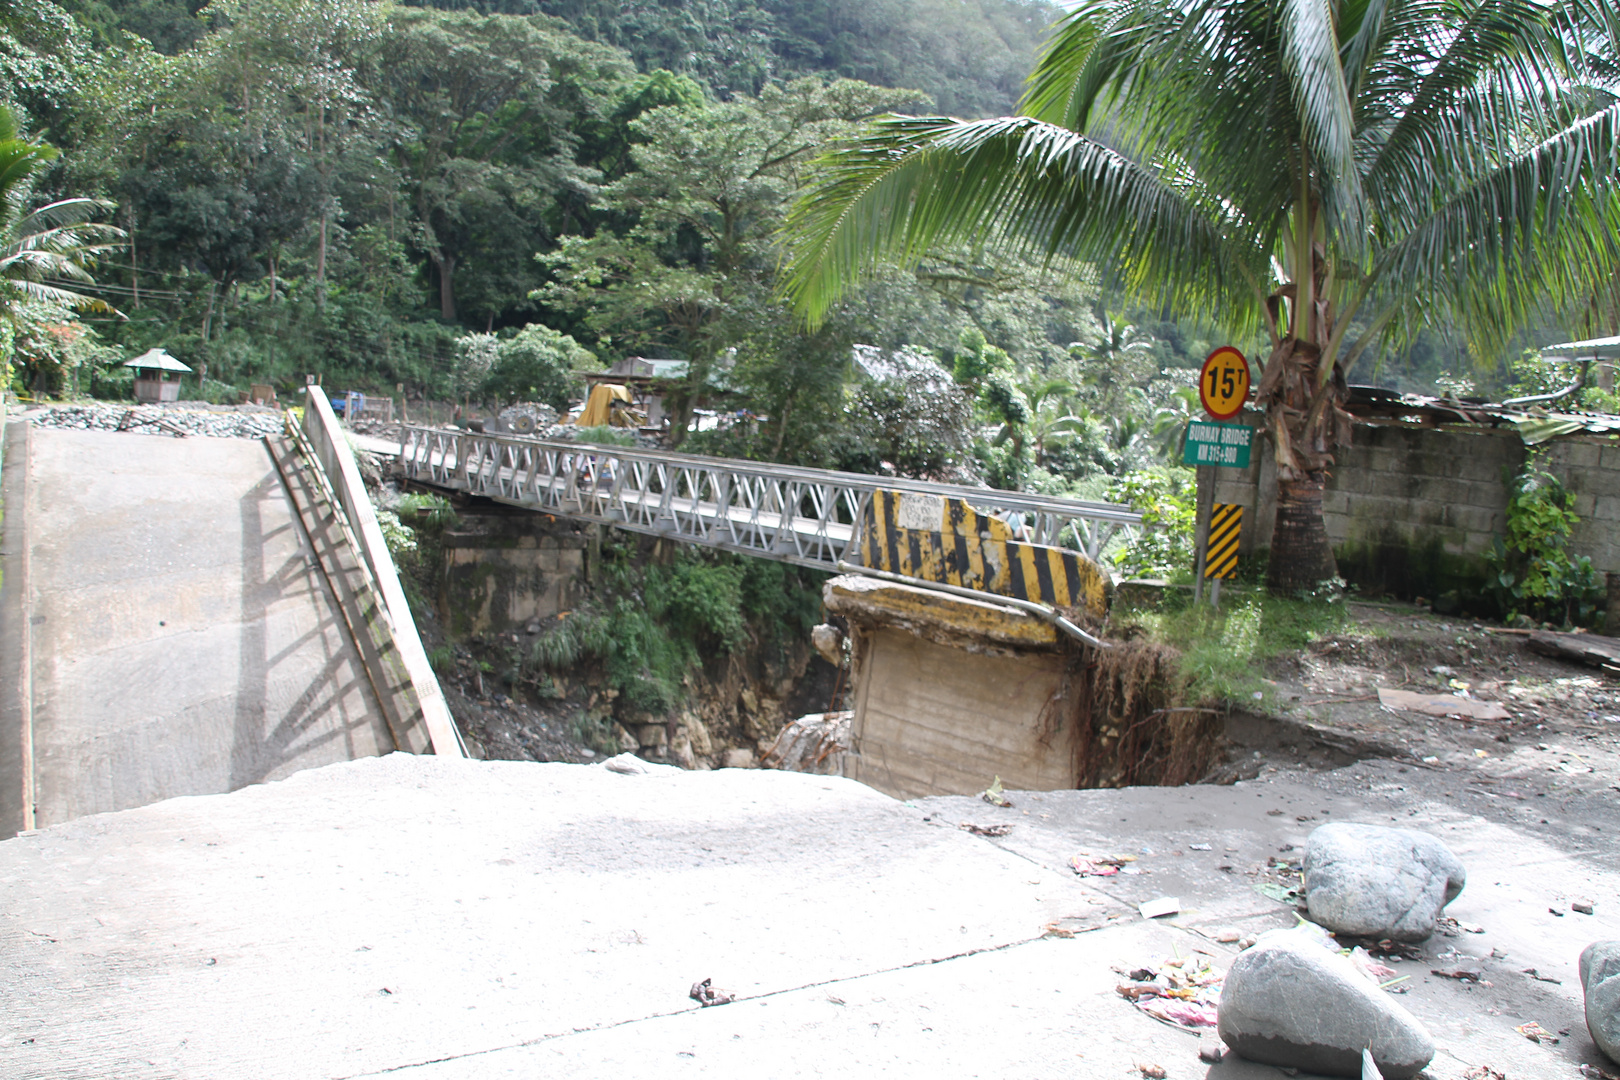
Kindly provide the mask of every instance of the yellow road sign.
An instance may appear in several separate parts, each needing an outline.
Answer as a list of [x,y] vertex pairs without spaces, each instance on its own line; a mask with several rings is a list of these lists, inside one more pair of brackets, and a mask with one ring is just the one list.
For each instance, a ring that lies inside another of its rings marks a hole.
[[1246,403],[1250,385],[1250,368],[1242,351],[1230,346],[1222,346],[1211,353],[1201,368],[1199,387],[1201,401],[1206,412],[1215,420],[1228,420],[1240,413]]
[[1050,604],[1062,608],[1080,607],[1098,618],[1107,613],[1111,583],[1106,573],[1081,551],[1021,542],[1007,522],[976,510],[962,500],[926,494],[880,490],[874,493],[862,525],[861,560],[865,566],[915,578]]
[[1236,573],[1243,506],[1236,504],[1214,504],[1211,516],[1205,564],[1205,578],[1234,578]]

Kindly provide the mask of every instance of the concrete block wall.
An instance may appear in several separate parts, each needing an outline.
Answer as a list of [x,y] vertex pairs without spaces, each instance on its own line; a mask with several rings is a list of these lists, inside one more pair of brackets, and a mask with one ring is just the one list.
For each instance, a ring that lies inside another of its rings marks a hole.
[[[1484,557],[1506,525],[1507,480],[1520,471],[1528,450],[1514,430],[1422,427],[1404,424],[1356,424],[1351,446],[1340,451],[1324,495],[1324,519],[1344,577],[1367,592],[1434,596],[1449,589],[1476,587],[1484,572]],[[1591,558],[1598,571],[1620,572],[1620,441],[1594,436],[1574,436],[1549,443],[1545,466],[1576,496],[1574,510],[1581,519],[1571,537],[1571,551]],[[1219,469],[1215,501],[1246,506],[1242,553],[1269,546],[1273,512],[1268,505],[1275,477],[1269,441],[1259,441],[1248,470]]]
[[1600,571],[1620,573],[1620,441],[1595,437],[1578,437],[1552,442],[1547,458],[1547,468],[1561,479],[1576,497],[1574,509],[1581,520],[1572,532],[1570,548],[1578,554],[1588,555]]

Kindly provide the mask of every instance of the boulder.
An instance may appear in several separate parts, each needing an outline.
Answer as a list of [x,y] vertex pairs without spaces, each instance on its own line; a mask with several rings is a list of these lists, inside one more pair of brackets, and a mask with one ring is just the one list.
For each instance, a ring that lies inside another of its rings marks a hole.
[[1433,1040],[1421,1023],[1327,943],[1319,928],[1307,926],[1265,933],[1233,962],[1226,976],[1218,1007],[1218,1034],[1239,1055],[1255,1062],[1337,1076],[1361,1077],[1363,1050],[1369,1050],[1381,1074],[1389,1080],[1414,1076],[1428,1064],[1436,1051]]
[[1362,824],[1334,823],[1317,828],[1308,837],[1303,863],[1305,892],[1311,919],[1331,931],[1378,939],[1421,941],[1432,935],[1441,910],[1461,892],[1467,875],[1459,860],[1438,839],[1418,831]]
[[1581,954],[1578,967],[1580,980],[1585,996],[1585,1013],[1588,1030],[1595,1043],[1611,1060],[1620,1063],[1620,941],[1611,940],[1592,943]]

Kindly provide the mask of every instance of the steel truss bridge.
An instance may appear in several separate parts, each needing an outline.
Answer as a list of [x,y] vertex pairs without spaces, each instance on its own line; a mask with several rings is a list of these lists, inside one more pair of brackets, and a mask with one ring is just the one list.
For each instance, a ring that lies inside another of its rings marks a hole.
[[402,474],[413,482],[488,498],[501,503],[817,569],[835,570],[840,561],[862,565],[860,523],[868,521],[873,493],[880,490],[939,499],[953,498],[1022,527],[1027,542],[1079,550],[1096,560],[1117,532],[1133,534],[1141,528],[1141,515],[1121,505],[634,448],[406,426],[398,459]]

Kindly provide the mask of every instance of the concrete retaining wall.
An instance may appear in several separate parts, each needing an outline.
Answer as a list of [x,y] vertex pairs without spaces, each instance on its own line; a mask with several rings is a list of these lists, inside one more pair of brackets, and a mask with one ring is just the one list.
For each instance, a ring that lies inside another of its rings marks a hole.
[[519,509],[493,506],[477,510],[464,509],[458,515],[458,526],[442,536],[444,568],[440,609],[454,637],[520,630],[533,619],[547,619],[578,606],[582,599],[588,547],[594,526]]
[[[1495,429],[1359,423],[1353,429],[1353,445],[1341,451],[1324,496],[1325,523],[1344,577],[1367,592],[1433,596],[1452,588],[1477,587],[1494,537],[1505,530],[1509,479],[1521,469],[1528,450],[1515,431]],[[1573,553],[1590,557],[1599,571],[1620,572],[1620,442],[1596,436],[1575,436],[1550,442],[1545,466],[1576,496],[1574,510],[1581,519],[1570,540]],[[1242,553],[1269,545],[1273,511],[1258,498],[1275,483],[1270,443],[1262,440],[1249,469],[1221,469],[1215,501],[1246,506]]]

